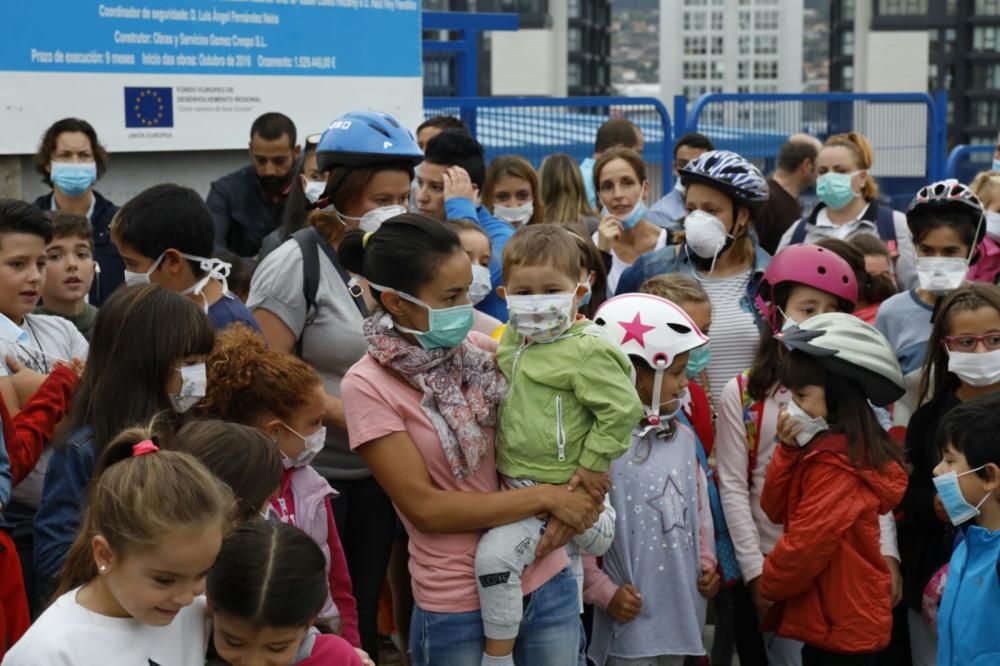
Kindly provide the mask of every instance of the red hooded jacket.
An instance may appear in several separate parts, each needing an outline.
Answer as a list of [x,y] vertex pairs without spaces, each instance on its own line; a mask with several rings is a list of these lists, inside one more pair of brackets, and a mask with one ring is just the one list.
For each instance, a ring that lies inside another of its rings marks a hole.
[[779,444],[769,465],[760,504],[771,520],[785,525],[785,532],[766,559],[758,590],[763,597],[780,604],[777,634],[829,651],[848,653],[868,653],[880,650],[889,644],[892,625],[891,578],[880,551],[879,516],[895,508],[902,499],[909,477],[899,464],[891,463],[881,470],[856,467],[849,461],[846,436],[828,433],[802,450]]

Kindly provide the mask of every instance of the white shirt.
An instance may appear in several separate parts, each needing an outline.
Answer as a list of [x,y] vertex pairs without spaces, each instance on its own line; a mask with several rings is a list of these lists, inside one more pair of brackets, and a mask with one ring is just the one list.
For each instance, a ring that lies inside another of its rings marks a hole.
[[[62,317],[27,313],[20,328],[28,334],[27,341],[22,344],[6,340],[0,341],[0,376],[6,376],[10,373],[3,359],[8,355],[13,356],[24,367],[43,374],[49,374],[59,359],[69,363],[74,357],[86,361],[89,349],[89,344],[72,322]],[[37,508],[40,501],[45,471],[53,449],[47,445],[35,467],[13,490],[12,499],[31,508]]]
[[[622,261],[612,248],[610,253],[612,257],[612,265],[607,277],[607,294],[613,294],[616,292],[618,282],[623,272],[633,264]],[[662,229],[657,239],[655,246],[650,252],[653,252],[665,248],[667,239],[667,233],[666,229]],[[592,240],[596,246],[598,242],[598,232],[593,233]]]
[[164,627],[149,626],[131,618],[114,618],[95,613],[81,606],[76,600],[78,588],[59,597],[39,618],[5,656],[2,666],[174,666],[194,666],[204,664],[208,637],[208,628],[204,596],[196,598],[193,604],[181,610],[171,623]]

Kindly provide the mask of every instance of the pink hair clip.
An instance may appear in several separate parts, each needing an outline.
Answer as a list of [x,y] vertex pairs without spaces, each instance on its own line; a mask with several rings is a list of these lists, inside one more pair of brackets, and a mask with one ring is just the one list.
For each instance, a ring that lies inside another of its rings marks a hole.
[[160,450],[151,440],[145,440],[132,446],[132,456],[136,457],[157,452]]

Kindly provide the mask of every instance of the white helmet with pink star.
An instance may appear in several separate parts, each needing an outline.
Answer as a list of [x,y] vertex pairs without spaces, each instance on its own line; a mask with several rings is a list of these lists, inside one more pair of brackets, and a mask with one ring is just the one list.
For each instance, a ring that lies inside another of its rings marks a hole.
[[669,367],[677,356],[708,343],[709,339],[680,307],[669,300],[649,294],[630,293],[615,297],[604,302],[595,314],[594,321],[605,330],[626,355],[642,358],[654,370],[661,364],[664,368]]
[[631,293],[615,297],[603,303],[594,316],[594,320],[621,349],[628,356],[641,358],[656,372],[652,405],[646,408],[648,422],[653,426],[659,425],[660,418],[659,401],[660,384],[663,372],[673,364],[677,356],[707,344],[709,339],[680,307],[669,300],[649,294]]

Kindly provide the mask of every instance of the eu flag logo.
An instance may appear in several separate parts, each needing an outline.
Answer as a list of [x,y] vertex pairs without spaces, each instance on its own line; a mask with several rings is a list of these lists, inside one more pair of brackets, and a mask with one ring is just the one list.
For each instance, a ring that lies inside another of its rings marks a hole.
[[173,126],[172,88],[168,87],[149,88],[145,87],[126,87],[124,91],[125,123],[127,128],[169,128]]

